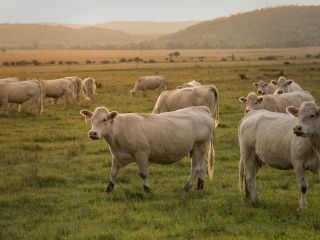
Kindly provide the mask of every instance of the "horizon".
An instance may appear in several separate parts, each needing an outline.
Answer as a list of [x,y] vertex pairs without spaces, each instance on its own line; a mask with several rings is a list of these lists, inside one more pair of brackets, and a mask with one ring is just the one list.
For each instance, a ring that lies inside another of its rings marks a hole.
[[[96,0],[89,2],[85,0],[78,1],[76,5],[72,5],[73,1],[69,0],[64,1],[60,0],[53,2],[49,2],[43,1],[39,3],[35,0],[31,0],[27,2],[19,0],[2,0],[0,3],[0,23],[17,24],[58,24],[81,25],[91,25],[108,22],[159,22],[163,23],[168,22],[206,21],[261,9],[273,7],[294,6],[320,6],[320,0],[307,0],[303,1],[299,0],[263,1],[259,1],[249,0],[244,3],[240,0],[234,0],[223,3],[216,1],[204,0],[200,4],[194,0],[184,1],[183,7],[181,7],[181,0],[170,1],[166,0],[159,2],[152,0],[141,0],[133,2],[126,0],[118,0],[102,1]],[[86,16],[82,12],[90,12]],[[165,18],[162,16],[165,11]],[[156,13],[153,9],[157,9]],[[36,8],[36,14],[34,13]]]

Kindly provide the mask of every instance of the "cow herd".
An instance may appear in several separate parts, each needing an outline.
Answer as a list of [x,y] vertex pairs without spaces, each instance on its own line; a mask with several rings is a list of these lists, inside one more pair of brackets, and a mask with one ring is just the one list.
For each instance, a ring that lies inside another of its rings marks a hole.
[[[206,172],[212,178],[215,160],[214,141],[216,131],[219,121],[219,92],[215,85],[204,85],[194,80],[183,84],[172,90],[166,90],[165,76],[160,75],[142,77],[137,80],[130,94],[135,97],[138,91],[142,91],[145,97],[148,90],[158,90],[159,94],[152,112],[147,114],[131,113],[119,113],[103,107],[96,108],[93,112],[85,109],[81,110],[80,114],[91,121],[91,128],[87,135],[91,140],[105,139],[108,143],[112,159],[111,175],[106,191],[112,192],[116,182],[117,175],[120,169],[133,162],[137,163],[143,183],[144,192],[150,192],[148,177],[150,163],[167,164],[172,164],[177,162],[187,155],[191,156],[191,171],[189,179],[184,188],[186,193],[197,178],[197,190],[203,189]],[[239,177],[239,186],[243,198],[252,201],[257,200],[256,185],[256,176],[260,168],[264,165],[283,170],[294,169],[299,185],[301,196],[299,207],[303,208],[307,206],[306,195],[308,185],[304,172],[308,170],[320,174],[320,109],[316,104],[312,95],[292,80],[281,76],[278,80],[272,80],[268,83],[262,80],[253,84],[257,89],[257,93],[251,92],[245,97],[240,97],[239,101],[245,105],[245,112],[238,128],[240,150]],[[30,100],[30,111],[37,106],[41,116],[45,97],[52,98],[55,103],[59,98],[63,98],[65,107],[71,100],[72,105],[77,105],[81,94],[88,100],[94,98],[96,90],[95,80],[89,77],[83,80],[77,77],[66,77],[61,79],[49,80],[36,80],[20,81],[16,78],[0,79],[0,101],[8,115],[9,103],[21,104]]]
[[95,79],[87,77],[83,80],[75,76],[70,77],[66,77],[58,79],[48,80],[36,80],[36,79],[21,81],[16,77],[0,79],[0,107],[1,104],[8,117],[9,113],[9,103],[19,104],[18,111],[21,111],[21,105],[28,101],[30,103],[29,112],[36,108],[38,109],[38,115],[41,116],[43,111],[45,98],[52,98],[52,103],[56,103],[61,97],[64,102],[64,108],[71,101],[74,107],[79,103],[81,93],[85,99],[90,100],[94,97],[96,89]]

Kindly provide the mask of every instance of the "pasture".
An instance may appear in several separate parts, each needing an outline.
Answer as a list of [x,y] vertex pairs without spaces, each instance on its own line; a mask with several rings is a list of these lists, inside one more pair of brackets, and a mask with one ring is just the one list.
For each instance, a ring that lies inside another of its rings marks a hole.
[[[193,66],[173,64],[169,67],[160,64],[138,69],[107,69],[102,64],[93,68],[84,64],[68,70],[65,66],[13,67],[0,67],[0,78],[13,75],[23,79],[30,77],[49,79],[76,75],[83,78],[87,75],[95,77],[100,86],[97,90],[98,94],[93,102],[82,100],[77,109],[70,106],[64,111],[61,100],[56,106],[47,101],[43,116],[39,118],[24,112],[19,114],[12,111],[8,119],[1,113],[0,122],[0,239],[179,239],[319,239],[320,229],[320,177],[309,172],[307,176],[309,183],[307,209],[299,210],[299,197],[298,184],[293,171],[282,171],[263,166],[257,178],[257,189],[260,201],[252,204],[242,202],[238,188],[238,174],[239,152],[237,127],[245,108],[237,99],[241,96],[246,96],[248,92],[256,90],[251,84],[258,79],[270,80],[277,77],[282,73],[295,80],[306,90],[310,91],[320,105],[320,63],[295,64],[285,65],[281,62],[276,64],[225,65]],[[191,190],[186,198],[182,198],[182,189],[189,175],[190,169],[190,160],[187,156],[180,163],[170,166],[150,165],[150,182],[151,194],[145,194],[142,189],[142,184],[136,163],[120,170],[113,194],[108,194],[104,192],[110,174],[111,158],[105,140],[93,141],[86,137],[91,124],[85,122],[79,111],[85,108],[92,110],[96,107],[103,105],[111,110],[121,112],[151,112],[157,97],[156,93],[149,93],[144,99],[139,92],[138,97],[130,97],[129,92],[138,76],[157,74],[166,75],[167,89],[172,89],[184,82],[195,79],[204,84],[215,84],[220,92],[220,125],[217,130],[215,171],[213,181],[206,180],[204,191]],[[247,79],[241,79],[239,74],[244,74]]]

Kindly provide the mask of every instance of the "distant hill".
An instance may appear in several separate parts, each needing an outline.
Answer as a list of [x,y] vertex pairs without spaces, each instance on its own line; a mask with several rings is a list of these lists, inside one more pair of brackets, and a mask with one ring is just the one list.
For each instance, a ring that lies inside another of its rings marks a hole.
[[55,25],[49,24],[50,25],[36,24],[0,24],[0,47],[13,48],[20,48],[24,49],[37,48],[43,49],[44,48],[51,49],[60,48],[58,49],[73,48],[94,48],[98,49],[104,47],[109,47],[123,45],[131,43],[135,43],[144,40],[150,39],[150,36],[139,36],[125,33],[118,31],[93,27],[85,27],[77,29],[67,27],[59,25]]
[[173,33],[186,28],[197,23],[199,23],[199,21],[188,21],[166,22],[144,21],[114,21],[110,22],[100,23],[93,26],[97,27],[111,29],[120,31],[131,34],[142,35],[159,35],[157,36]]
[[231,48],[280,48],[310,46],[320,46],[320,6],[288,6],[282,7],[270,8],[239,14],[204,22],[191,26],[184,30],[160,38],[154,41],[145,43],[148,48],[167,48],[171,49],[186,48],[194,49],[199,48],[222,48],[226,49]]

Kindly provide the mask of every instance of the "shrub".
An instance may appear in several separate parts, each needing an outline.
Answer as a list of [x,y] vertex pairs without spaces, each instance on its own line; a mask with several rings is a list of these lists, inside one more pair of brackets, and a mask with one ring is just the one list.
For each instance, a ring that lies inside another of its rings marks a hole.
[[101,88],[103,87],[102,83],[100,82],[96,82],[96,87],[100,89]]
[[156,63],[156,60],[152,59],[148,59],[150,60],[147,62],[152,63]]
[[87,64],[91,64],[94,63],[90,60],[86,60],[85,64],[86,63]]
[[284,62],[285,65],[289,65],[291,63],[287,61]]
[[312,54],[306,54],[305,57],[308,58],[312,58]]
[[240,73],[239,76],[241,80],[243,80],[248,79],[248,78],[245,73]]
[[127,62],[127,60],[125,58],[121,58],[119,61],[119,63]]
[[4,66],[10,66],[10,62],[6,61],[1,64]]
[[277,58],[277,57],[273,55],[269,55],[269,56],[260,57],[257,59],[262,60],[276,60]]
[[103,60],[99,62],[102,64],[108,64],[112,63],[108,60]]
[[32,60],[32,64],[36,66],[38,66],[42,64],[40,61],[36,60]]
[[64,62],[62,61],[58,61],[59,66],[60,65],[64,64]]
[[221,61],[227,61],[227,59],[226,58],[222,58]]

